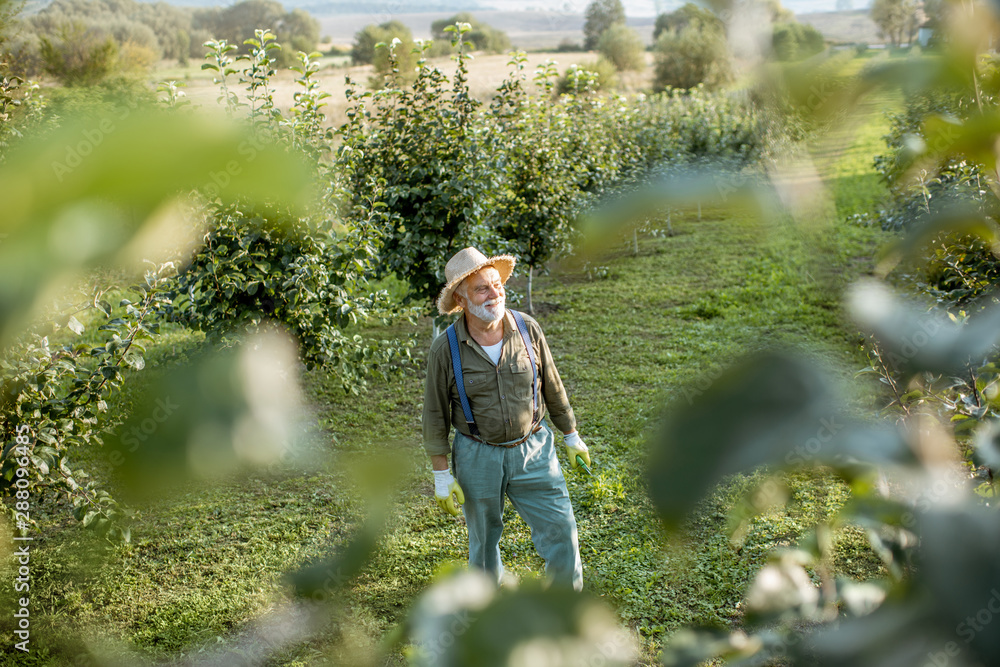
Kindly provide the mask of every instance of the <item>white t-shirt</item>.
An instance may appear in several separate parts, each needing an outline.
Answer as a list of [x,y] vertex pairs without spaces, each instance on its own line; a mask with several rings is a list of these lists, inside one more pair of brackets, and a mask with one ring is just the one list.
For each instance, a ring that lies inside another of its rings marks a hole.
[[499,363],[500,358],[502,349],[503,342],[502,340],[495,345],[489,346],[482,346],[484,350],[491,359],[495,365]]

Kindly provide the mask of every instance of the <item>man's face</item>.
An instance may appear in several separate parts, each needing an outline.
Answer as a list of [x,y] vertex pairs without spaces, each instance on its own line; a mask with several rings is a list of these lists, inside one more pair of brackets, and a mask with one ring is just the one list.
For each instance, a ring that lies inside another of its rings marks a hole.
[[493,322],[502,318],[505,310],[505,290],[498,271],[492,267],[487,267],[477,273],[465,279],[462,290],[457,290],[461,305],[472,315],[486,322]]

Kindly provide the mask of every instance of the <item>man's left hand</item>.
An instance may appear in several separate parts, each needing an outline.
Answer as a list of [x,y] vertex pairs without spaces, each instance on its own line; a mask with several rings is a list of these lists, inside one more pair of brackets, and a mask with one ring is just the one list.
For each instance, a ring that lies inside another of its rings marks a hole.
[[572,432],[564,435],[564,442],[573,471],[579,469],[579,463],[577,460],[577,456],[581,457],[586,465],[590,467],[591,463],[588,449],[586,445],[580,437],[577,431]]

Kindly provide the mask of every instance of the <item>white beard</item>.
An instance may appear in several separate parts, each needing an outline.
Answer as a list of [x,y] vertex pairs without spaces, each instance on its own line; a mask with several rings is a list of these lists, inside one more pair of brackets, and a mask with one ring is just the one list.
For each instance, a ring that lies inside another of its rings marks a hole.
[[499,298],[494,300],[488,301],[481,305],[466,304],[468,311],[477,318],[486,322],[494,322],[500,320],[505,314],[505,298]]

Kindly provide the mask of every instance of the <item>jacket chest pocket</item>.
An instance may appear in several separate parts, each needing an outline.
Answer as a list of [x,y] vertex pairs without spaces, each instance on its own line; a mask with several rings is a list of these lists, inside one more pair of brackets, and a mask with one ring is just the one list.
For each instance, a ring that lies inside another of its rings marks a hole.
[[533,386],[532,388],[533,375],[530,362],[526,358],[523,360],[519,359],[510,365],[512,391],[519,400],[525,400],[530,402],[533,396]]
[[476,399],[485,400],[489,400],[491,396],[496,395],[497,379],[497,372],[466,372],[464,375],[465,391],[471,402]]

